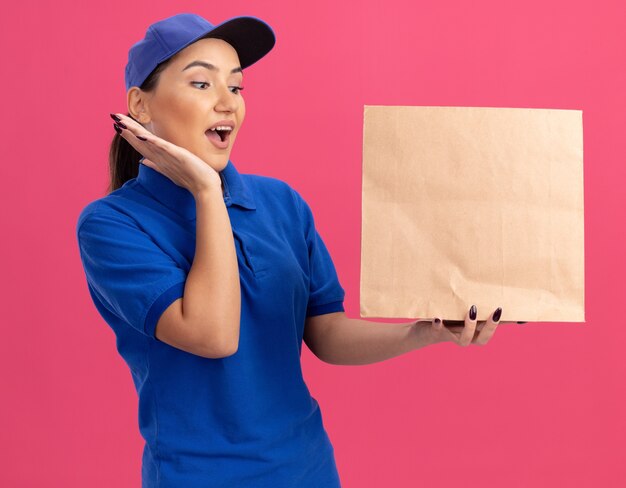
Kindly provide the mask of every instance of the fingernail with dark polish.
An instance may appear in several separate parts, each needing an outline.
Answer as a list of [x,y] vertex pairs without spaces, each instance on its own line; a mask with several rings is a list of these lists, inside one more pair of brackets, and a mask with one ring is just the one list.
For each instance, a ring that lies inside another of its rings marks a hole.
[[475,320],[477,315],[477,309],[475,305],[472,305],[471,309],[470,307],[470,318],[471,320]]
[[117,122],[117,125],[124,129],[127,129],[127,126],[121,122]]
[[502,311],[502,308],[499,307],[495,312],[493,316],[493,320],[494,322],[498,322],[500,319]]
[[146,138],[142,136],[137,135],[136,137],[139,139],[143,141],[147,141],[147,138]]
[[517,324],[523,324],[528,323],[523,321],[518,321]]
[[435,323],[438,324],[440,323],[440,319],[439,318],[435,318]]
[[116,123],[113,123],[113,126],[115,130],[118,134],[121,134],[122,130],[118,127]]
[[122,120],[119,117],[112,113],[110,113],[110,115],[116,122],[120,122]]

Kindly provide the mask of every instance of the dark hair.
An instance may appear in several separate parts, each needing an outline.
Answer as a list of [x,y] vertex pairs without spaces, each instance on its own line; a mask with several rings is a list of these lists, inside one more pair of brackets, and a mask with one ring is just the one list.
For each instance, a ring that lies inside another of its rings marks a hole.
[[[115,132],[109,151],[109,164],[110,182],[106,192],[109,193],[120,188],[127,180],[137,177],[139,170],[139,160],[143,156],[137,151],[122,137]],[[171,63],[176,56],[172,56],[158,65],[150,74],[139,88],[143,91],[147,92],[151,92],[155,90],[159,80],[161,72]],[[135,120],[128,112],[127,116]]]

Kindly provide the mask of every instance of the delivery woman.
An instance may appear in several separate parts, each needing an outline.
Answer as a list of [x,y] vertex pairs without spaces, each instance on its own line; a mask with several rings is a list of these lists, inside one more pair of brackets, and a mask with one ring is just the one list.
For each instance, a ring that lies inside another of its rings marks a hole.
[[[214,26],[200,16],[184,13],[151,24],[142,40],[130,47],[125,75],[129,115],[114,114],[116,135],[110,151],[111,193],[83,207],[75,229],[92,302],[116,335],[118,351],[128,365],[139,397],[139,429],[145,441],[142,462],[142,487],[210,487],[335,488],[340,486],[333,447],[325,430],[320,409],[303,380],[300,358],[303,339],[316,355],[328,362],[360,364],[382,360],[434,342],[450,340],[467,346],[475,338],[475,306],[461,333],[430,321],[396,325],[346,319],[344,312],[344,293],[331,258],[316,228],[310,207],[297,191],[277,178],[241,173],[229,157],[244,119],[243,70],[265,56],[276,43],[271,27],[256,17],[237,17]],[[283,130],[288,121],[277,112],[267,119],[267,134]],[[479,339],[485,344],[495,329],[499,315],[486,322]]]

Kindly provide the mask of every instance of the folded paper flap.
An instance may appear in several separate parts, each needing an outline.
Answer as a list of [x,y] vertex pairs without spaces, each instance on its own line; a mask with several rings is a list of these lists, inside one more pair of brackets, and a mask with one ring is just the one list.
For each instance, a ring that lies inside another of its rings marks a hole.
[[475,303],[482,321],[500,305],[504,310],[501,320],[558,321],[584,321],[584,238],[582,110],[473,107],[364,106],[361,274],[361,315],[365,317],[432,317],[436,315],[452,319],[463,319],[468,307]]

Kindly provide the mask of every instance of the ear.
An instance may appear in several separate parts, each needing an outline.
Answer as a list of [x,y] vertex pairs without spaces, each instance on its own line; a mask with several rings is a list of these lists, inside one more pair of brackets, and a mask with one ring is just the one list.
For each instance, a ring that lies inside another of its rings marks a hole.
[[149,108],[146,95],[140,88],[133,86],[127,91],[127,100],[128,112],[130,116],[144,126],[150,122]]

